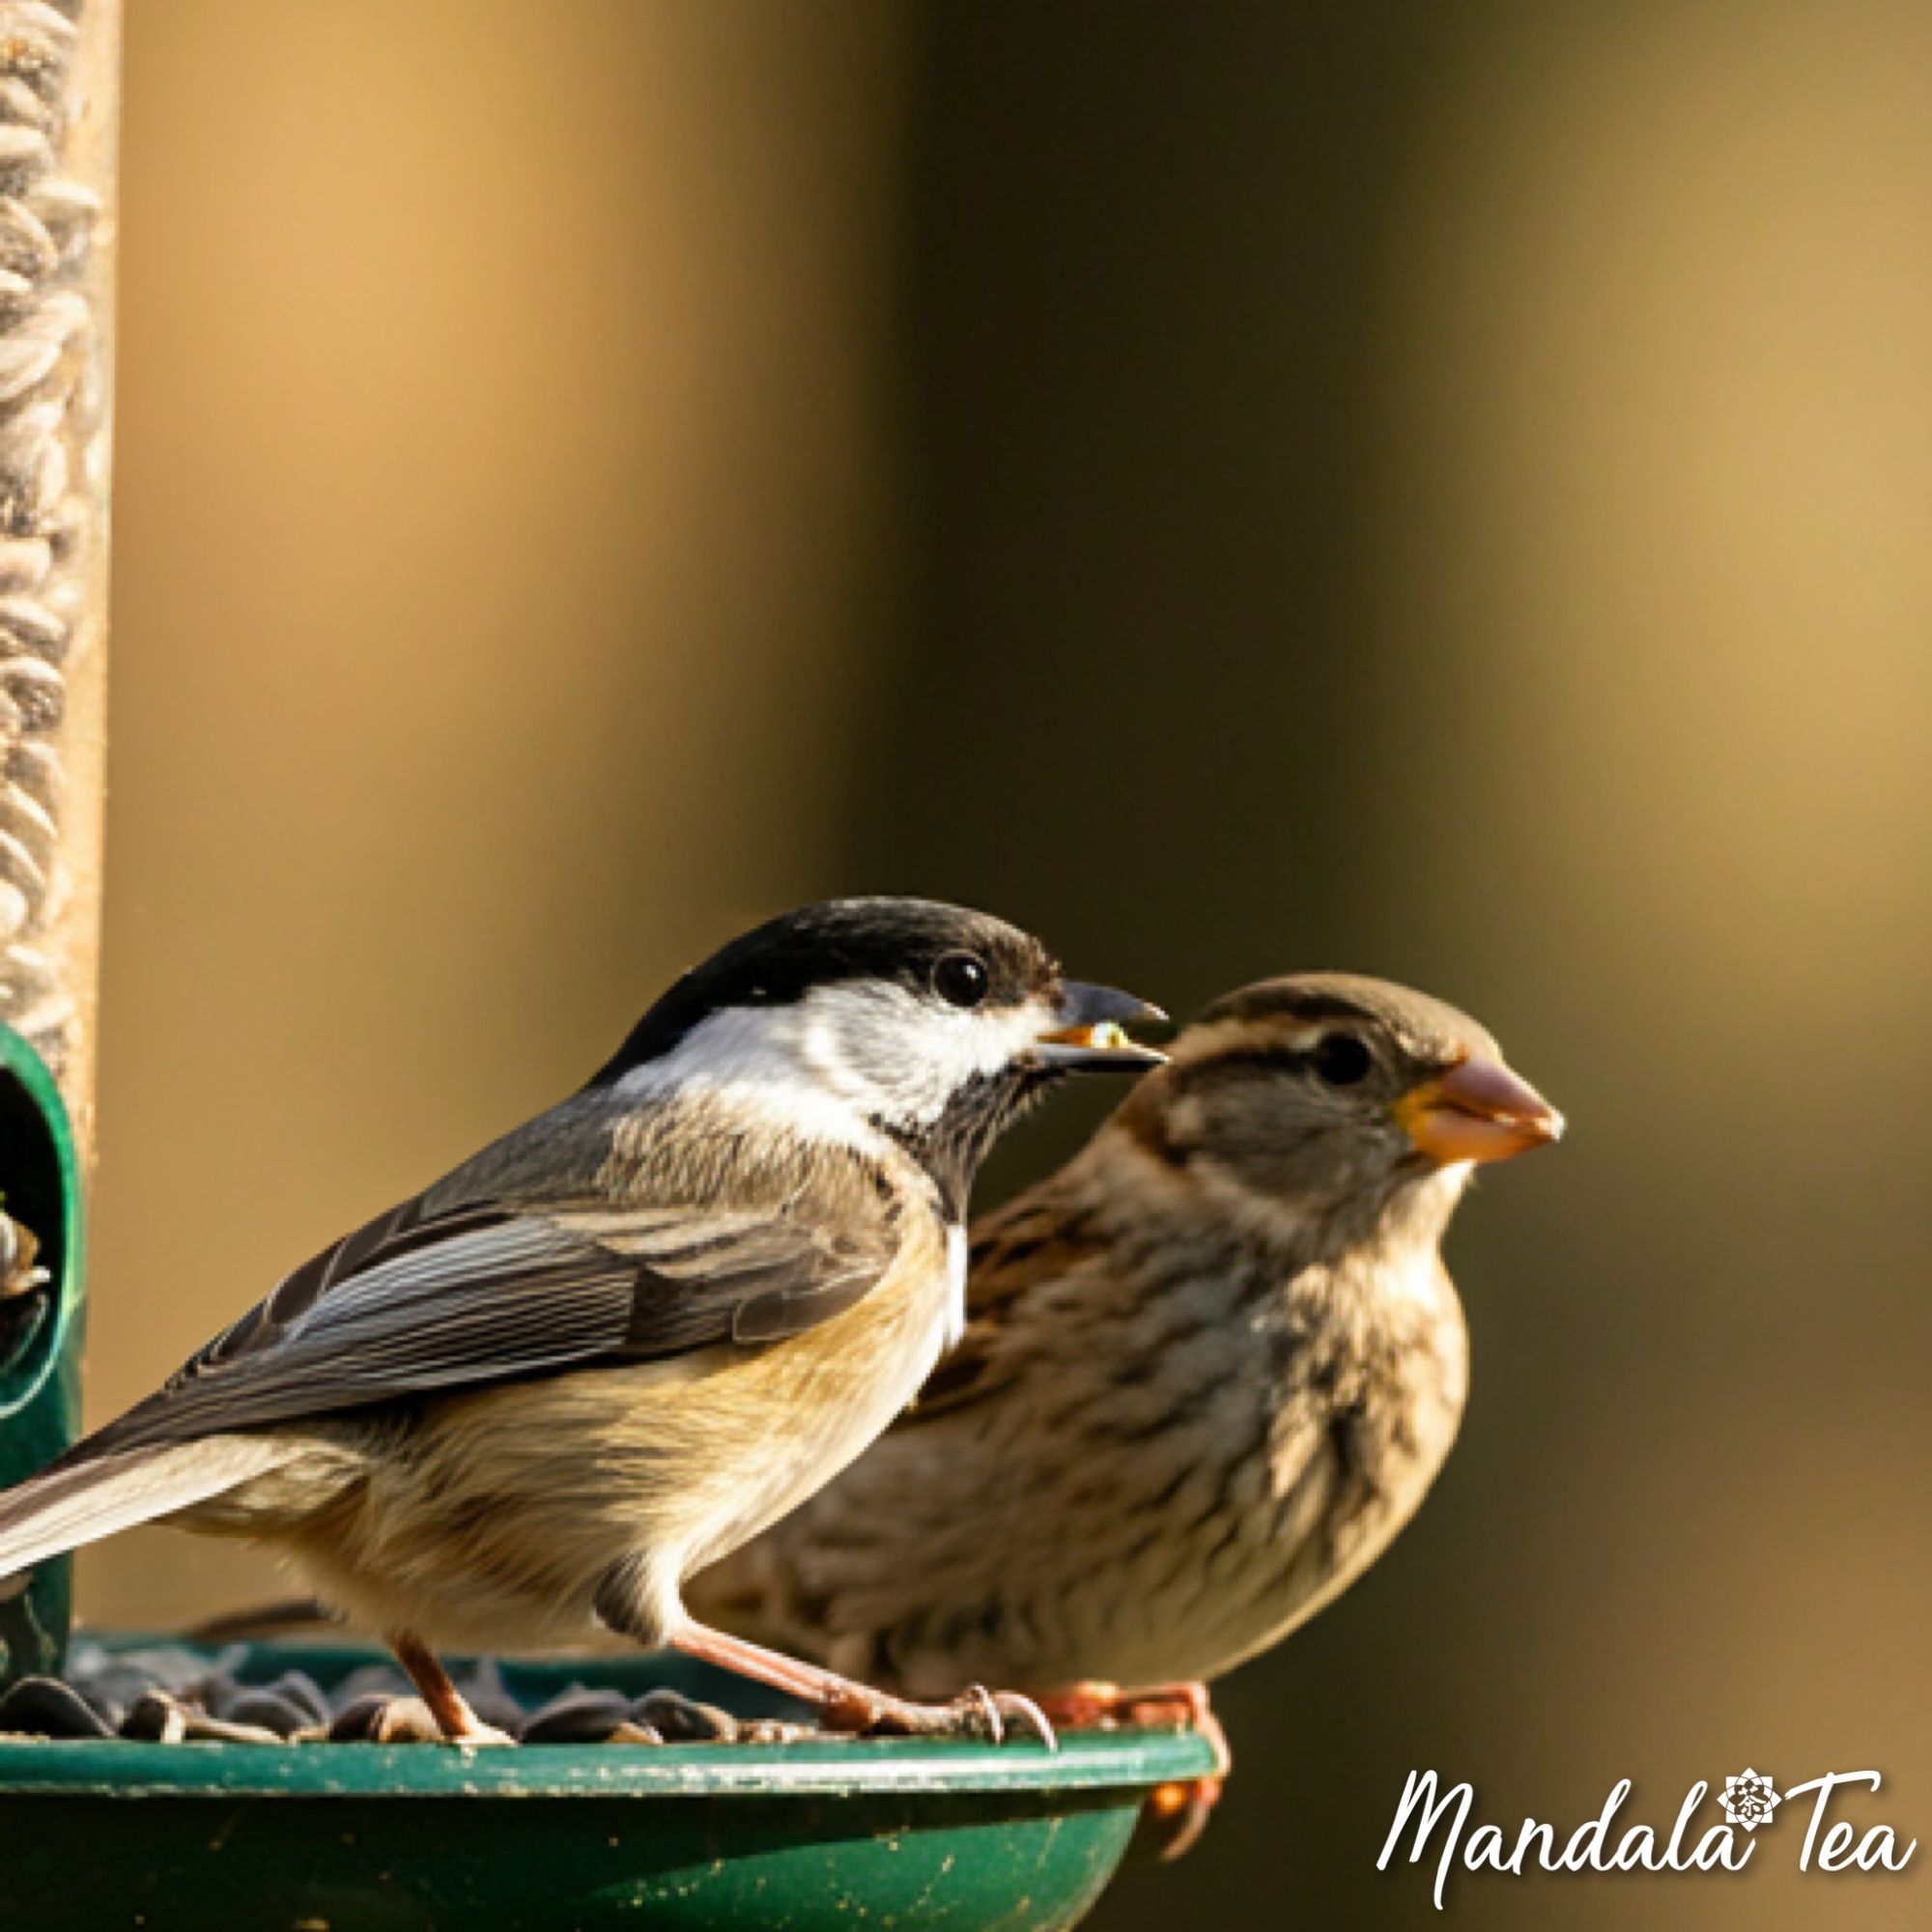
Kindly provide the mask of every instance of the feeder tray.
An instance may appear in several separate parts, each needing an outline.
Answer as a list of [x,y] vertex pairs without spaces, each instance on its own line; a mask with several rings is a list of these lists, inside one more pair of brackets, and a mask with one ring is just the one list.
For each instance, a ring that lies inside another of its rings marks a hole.
[[[1092,1907],[1122,1859],[1151,1787],[1212,1773],[1212,1748],[1194,1733],[1118,1732],[1067,1735],[1056,1754],[1036,1744],[829,1740],[779,1745],[530,1745],[465,1750],[439,1745],[0,1742],[0,1928],[164,1932],[595,1932],[605,1926],[702,1927],[711,1932],[895,1925],[919,1932],[1013,1932],[1071,1926]],[[784,1703],[675,1658],[505,1666],[504,1686],[525,1704],[581,1685],[636,1694],[664,1686],[755,1716],[786,1715]],[[262,1645],[218,1661],[245,1683],[301,1668],[326,1689],[375,1657],[352,1649]]]

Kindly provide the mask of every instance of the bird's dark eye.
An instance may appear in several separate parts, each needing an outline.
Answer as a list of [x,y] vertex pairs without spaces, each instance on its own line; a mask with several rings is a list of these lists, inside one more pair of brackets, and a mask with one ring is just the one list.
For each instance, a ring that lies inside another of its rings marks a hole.
[[1326,1083],[1336,1086],[1350,1086],[1360,1083],[1370,1072],[1374,1062],[1369,1049],[1356,1036],[1337,1033],[1326,1036],[1316,1044],[1311,1055],[1311,1063],[1317,1075]]
[[933,970],[932,984],[939,996],[955,1007],[968,1009],[978,1007],[985,998],[989,988],[989,975],[982,961],[971,953],[957,951],[942,956]]

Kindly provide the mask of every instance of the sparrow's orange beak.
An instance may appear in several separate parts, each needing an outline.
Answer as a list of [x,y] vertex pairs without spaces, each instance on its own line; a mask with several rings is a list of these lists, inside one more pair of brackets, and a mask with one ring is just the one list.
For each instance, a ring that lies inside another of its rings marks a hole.
[[1497,1061],[1470,1058],[1404,1096],[1392,1109],[1419,1152],[1439,1165],[1504,1160],[1561,1139],[1565,1120],[1536,1091]]

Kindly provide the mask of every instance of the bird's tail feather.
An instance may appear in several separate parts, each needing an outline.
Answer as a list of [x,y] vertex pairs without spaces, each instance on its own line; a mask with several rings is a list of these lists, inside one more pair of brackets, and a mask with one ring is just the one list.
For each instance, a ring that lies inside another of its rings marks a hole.
[[259,1642],[313,1634],[316,1630],[338,1628],[338,1618],[319,1602],[310,1598],[288,1598],[213,1615],[196,1622],[181,1634],[187,1642],[213,1648],[236,1642]]
[[201,1503],[278,1465],[293,1450],[265,1436],[225,1435],[182,1444],[158,1445],[97,1455],[58,1464],[0,1496],[0,1598],[11,1594],[4,1581],[49,1559],[117,1532]]

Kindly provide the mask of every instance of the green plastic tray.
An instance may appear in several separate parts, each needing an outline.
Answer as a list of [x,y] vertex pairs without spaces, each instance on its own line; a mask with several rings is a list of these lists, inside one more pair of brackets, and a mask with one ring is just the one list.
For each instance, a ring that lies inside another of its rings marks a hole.
[[[502,1932],[595,1932],[606,1926],[740,1928],[899,1927],[927,1932],[1069,1927],[1088,1912],[1118,1866],[1151,1787],[1212,1771],[1211,1749],[1193,1734],[1127,1732],[1067,1736],[1057,1754],[1037,1746],[895,1740],[778,1745],[534,1746],[465,1751],[436,1746],[20,1743],[0,1745],[0,1928],[141,1928],[143,1932],[407,1932],[469,1926]],[[663,1683],[719,1701],[720,1680],[671,1659],[508,1668],[507,1685],[526,1703],[577,1683],[612,1685],[631,1693]],[[254,1681],[298,1666],[327,1681],[367,1655],[261,1645],[239,1673]],[[761,1714],[775,1706],[732,1694],[732,1707]]]

